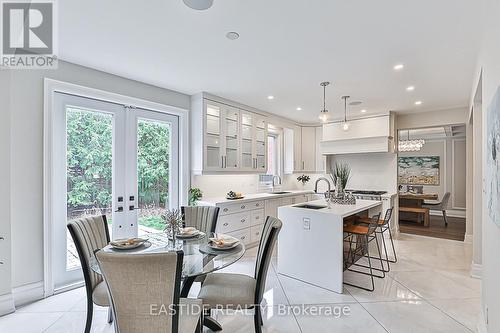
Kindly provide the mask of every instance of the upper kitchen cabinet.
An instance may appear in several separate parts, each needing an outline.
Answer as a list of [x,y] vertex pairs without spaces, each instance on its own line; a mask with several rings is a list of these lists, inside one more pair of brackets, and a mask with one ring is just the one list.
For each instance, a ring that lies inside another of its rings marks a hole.
[[321,154],[320,143],[322,136],[322,127],[298,126],[291,128],[284,128],[285,156],[284,165],[286,174],[299,173],[322,173],[325,171],[326,157]]
[[235,106],[205,98],[203,94],[192,96],[191,128],[192,164],[194,174],[230,172],[265,172],[267,168],[267,123],[265,117],[256,113],[241,109]]

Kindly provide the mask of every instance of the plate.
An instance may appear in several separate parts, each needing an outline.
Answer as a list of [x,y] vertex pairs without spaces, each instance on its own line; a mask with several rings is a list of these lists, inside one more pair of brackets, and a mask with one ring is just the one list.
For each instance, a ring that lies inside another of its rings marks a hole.
[[[148,239],[139,238],[135,238],[133,239],[120,239],[110,242],[110,246],[114,249],[123,250],[135,249],[142,245],[148,241]],[[119,244],[130,240],[134,241],[130,244]]]
[[231,236],[225,235],[222,236],[218,238],[226,240],[231,243],[223,246],[220,246],[213,243],[212,239],[209,240],[208,244],[207,244],[209,248],[217,250],[227,250],[232,249],[239,245],[240,243],[241,242],[237,239]]
[[198,231],[196,232],[191,234],[181,235],[183,234],[178,234],[175,236],[179,239],[186,239],[201,238],[205,236],[205,233],[200,231]]

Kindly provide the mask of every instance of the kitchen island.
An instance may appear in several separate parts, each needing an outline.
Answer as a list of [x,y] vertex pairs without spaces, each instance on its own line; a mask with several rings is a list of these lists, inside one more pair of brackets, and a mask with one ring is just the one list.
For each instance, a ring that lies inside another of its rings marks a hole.
[[383,204],[379,201],[357,200],[356,205],[346,205],[332,204],[330,210],[324,200],[317,200],[302,204],[291,205],[278,208],[278,216],[283,222],[283,226],[279,235],[278,246],[278,273],[330,290],[339,293],[343,292],[343,226],[344,218],[363,212],[367,212],[371,216],[380,212]]

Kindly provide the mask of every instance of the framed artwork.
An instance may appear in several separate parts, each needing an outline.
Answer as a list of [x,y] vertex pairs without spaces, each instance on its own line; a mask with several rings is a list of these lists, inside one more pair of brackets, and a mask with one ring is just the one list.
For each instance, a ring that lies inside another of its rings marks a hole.
[[398,183],[401,185],[440,185],[440,156],[412,156],[410,157],[398,157]]
[[487,162],[486,169],[487,167],[486,174],[488,180],[486,183],[486,196],[488,213],[493,222],[500,228],[500,162],[499,164],[500,154],[500,87],[498,87],[497,91],[487,111],[487,125],[486,123],[487,137],[486,158]]

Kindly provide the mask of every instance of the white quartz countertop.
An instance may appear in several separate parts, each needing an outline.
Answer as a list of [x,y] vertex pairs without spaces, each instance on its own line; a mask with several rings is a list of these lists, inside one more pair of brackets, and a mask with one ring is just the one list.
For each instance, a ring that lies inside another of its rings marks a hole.
[[229,200],[224,197],[207,198],[203,198],[197,202],[200,205],[213,205],[229,203],[237,203],[253,201],[269,199],[300,195],[303,194],[314,194],[314,191],[310,190],[277,190],[277,192],[285,191],[289,193],[279,194],[274,194],[263,192],[264,193],[244,194],[244,199]]
[[[279,210],[286,209],[290,209],[294,210],[301,211],[315,212],[323,214],[329,214],[336,215],[341,217],[345,217],[350,216],[377,206],[381,205],[381,201],[366,200],[362,200],[358,199],[355,205],[351,205],[331,204],[331,209],[327,209],[327,204],[325,200],[317,200],[299,204],[280,207]],[[310,205],[321,206],[325,206],[325,208],[319,209],[311,209],[296,207],[305,204]]]

